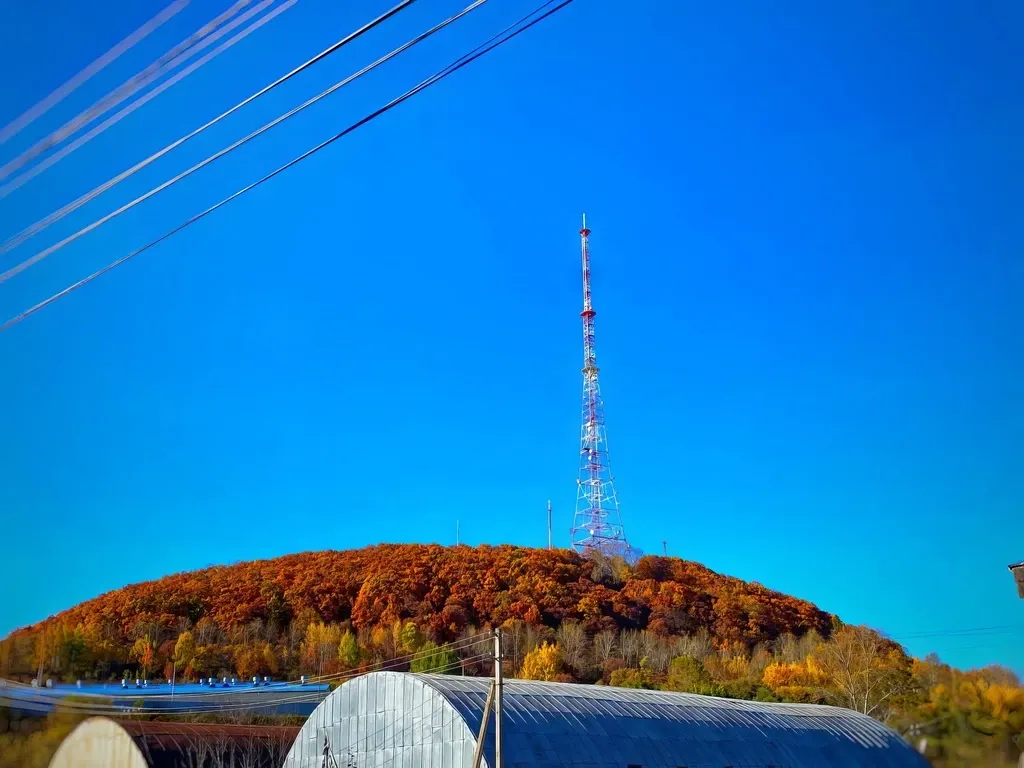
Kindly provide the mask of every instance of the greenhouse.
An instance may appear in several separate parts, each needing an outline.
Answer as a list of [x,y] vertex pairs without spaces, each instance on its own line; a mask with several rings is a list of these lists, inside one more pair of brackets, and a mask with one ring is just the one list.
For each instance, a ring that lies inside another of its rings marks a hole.
[[279,768],[294,741],[299,729],[295,727],[277,727],[128,720],[118,721],[103,717],[92,717],[82,722],[65,738],[49,763],[49,768],[223,768]]
[[[502,767],[575,765],[615,768],[794,768],[834,766],[845,768],[923,768],[928,763],[896,733],[869,717],[844,709],[814,705],[761,703],[668,692],[581,685],[507,680],[503,686]],[[286,768],[356,767],[361,768],[472,768],[482,716],[490,685],[490,679],[378,671],[346,682],[320,704],[302,728],[284,763]],[[483,765],[495,767],[494,727],[492,722],[483,744]]]

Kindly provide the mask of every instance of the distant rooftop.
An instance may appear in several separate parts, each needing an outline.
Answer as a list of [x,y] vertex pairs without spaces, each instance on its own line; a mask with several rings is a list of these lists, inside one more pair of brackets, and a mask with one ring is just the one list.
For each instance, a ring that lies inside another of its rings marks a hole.
[[222,684],[212,687],[195,683],[176,684],[172,690],[169,684],[152,682],[145,687],[135,689],[134,684],[124,688],[118,683],[56,684],[52,687],[31,687],[23,684],[7,685],[0,683],[0,705],[25,713],[44,714],[51,712],[61,700],[73,697],[87,703],[91,700],[113,706],[124,712],[131,712],[140,700],[146,709],[177,710],[203,706],[207,711],[228,710],[242,706],[257,714],[287,714],[308,716],[329,691],[329,684],[272,683],[255,687],[249,682],[226,687]]
[[1014,574],[1019,596],[1024,600],[1024,562],[1020,562],[1009,566],[1010,571]]

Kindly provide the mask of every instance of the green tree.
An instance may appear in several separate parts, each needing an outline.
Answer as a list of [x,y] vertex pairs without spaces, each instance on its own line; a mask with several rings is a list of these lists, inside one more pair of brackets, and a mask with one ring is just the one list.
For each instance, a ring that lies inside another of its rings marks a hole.
[[610,680],[610,685],[614,687],[624,688],[645,689],[654,689],[656,688],[648,667],[643,667],[639,668],[623,668],[615,670],[611,673]]
[[406,623],[400,630],[398,640],[399,650],[405,653],[412,653],[418,650],[424,644],[424,638],[416,624],[410,621]]
[[85,662],[88,649],[82,629],[78,627],[73,628],[66,625],[62,625],[58,636],[56,653],[62,664],[66,664],[67,671],[71,677],[75,677],[81,665]]
[[360,653],[357,641],[355,635],[350,631],[345,631],[342,635],[339,643],[338,652],[338,658],[339,664],[342,670],[351,670],[356,668],[360,661]]
[[446,644],[439,646],[428,640],[423,645],[416,657],[412,661],[410,665],[410,671],[418,673],[434,673],[461,674],[460,662],[457,653]]
[[686,655],[674,658],[670,665],[664,688],[671,691],[698,693],[704,693],[711,681],[702,661]]

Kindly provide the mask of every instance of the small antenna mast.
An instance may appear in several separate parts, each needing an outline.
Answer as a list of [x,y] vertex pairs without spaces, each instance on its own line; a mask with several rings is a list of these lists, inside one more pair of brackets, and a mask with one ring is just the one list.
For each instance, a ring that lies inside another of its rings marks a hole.
[[548,500],[547,505],[547,521],[548,543],[548,550],[552,550],[552,505],[550,500]]

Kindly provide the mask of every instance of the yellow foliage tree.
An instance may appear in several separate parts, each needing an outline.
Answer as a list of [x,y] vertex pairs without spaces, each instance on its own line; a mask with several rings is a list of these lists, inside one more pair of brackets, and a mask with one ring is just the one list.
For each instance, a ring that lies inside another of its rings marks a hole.
[[748,676],[749,668],[749,661],[745,655],[736,654],[724,656],[712,656],[705,659],[704,664],[705,668],[712,679],[719,682],[726,682],[744,679]]
[[302,658],[307,667],[318,676],[335,671],[341,637],[341,628],[335,624],[326,624],[322,622],[311,622],[308,627],[302,645]]
[[271,674],[277,674],[279,671],[279,664],[278,657],[273,647],[269,642],[265,642],[262,649],[263,663],[263,668]]
[[144,677],[148,676],[149,671],[153,664],[154,660],[154,650],[151,642],[149,638],[143,637],[136,640],[131,649],[131,655],[138,663],[141,669],[141,673]]
[[784,688],[791,687],[814,688],[823,686],[827,681],[825,675],[813,658],[809,657],[802,662],[790,663],[771,663],[765,669],[763,675],[763,683],[774,692],[778,692]]
[[184,670],[190,666],[196,652],[196,647],[192,631],[184,631],[179,636],[176,642],[174,650],[174,661],[179,669]]
[[562,660],[560,650],[557,644],[545,643],[526,654],[524,658],[520,672],[520,678],[529,680],[554,681],[562,672]]

